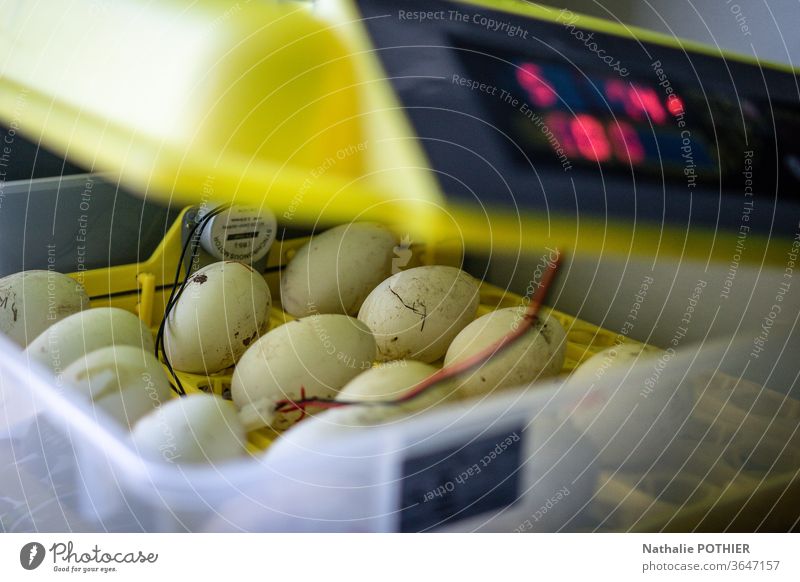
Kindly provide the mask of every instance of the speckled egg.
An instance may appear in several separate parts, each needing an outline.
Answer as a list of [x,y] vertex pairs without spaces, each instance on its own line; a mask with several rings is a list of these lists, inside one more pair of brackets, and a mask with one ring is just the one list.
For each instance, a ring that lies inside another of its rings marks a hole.
[[233,365],[252,343],[268,329],[271,295],[263,276],[244,264],[232,261],[225,261],[211,264],[198,270],[190,277],[184,290],[170,313],[165,327],[164,338],[165,351],[173,367],[180,371],[204,374],[213,374]]
[[436,361],[443,356],[454,337],[475,317],[479,302],[479,285],[477,280],[459,269],[447,266],[422,266],[398,273],[385,280],[371,292],[360,309],[358,317],[373,331],[378,349],[378,360],[413,359],[428,363]]
[[284,428],[297,420],[298,412],[274,415],[277,401],[288,399],[297,400],[303,397],[332,398],[355,376],[371,367],[376,351],[374,339],[366,325],[354,318],[342,315],[326,314],[311,316],[287,323],[269,332],[250,347],[236,366],[232,380],[231,393],[234,403],[240,408],[242,421],[249,430],[269,425],[278,428]]
[[30,270],[0,278],[0,333],[4,334],[19,345],[24,347],[49,327],[69,316],[89,307],[89,299],[82,285],[67,275],[48,270]]
[[[566,344],[566,334],[560,323],[552,316],[540,315],[524,335],[495,355],[483,365],[466,373],[457,379],[457,394],[462,397],[469,397],[511,387],[526,385],[537,380],[556,375],[561,371],[564,363]],[[459,362],[484,350],[513,331],[524,321],[525,307],[512,307],[497,310],[478,318],[463,329],[450,345],[445,358],[445,366]]]

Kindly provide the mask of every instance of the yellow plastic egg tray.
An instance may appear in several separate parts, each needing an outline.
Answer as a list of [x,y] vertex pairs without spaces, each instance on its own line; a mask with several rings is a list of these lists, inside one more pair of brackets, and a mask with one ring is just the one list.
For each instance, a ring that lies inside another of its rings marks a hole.
[[[155,334],[162,318],[165,303],[171,290],[182,247],[181,231],[186,211],[185,209],[166,234],[162,242],[150,258],[140,263],[70,274],[85,286],[93,307],[109,306],[122,308],[137,314]],[[564,373],[569,373],[582,362],[604,348],[632,340],[558,311],[550,310],[567,332],[567,344]],[[280,309],[279,298],[279,272],[276,268],[287,264],[308,237],[276,241],[271,250],[267,262],[268,273],[264,275],[273,297],[269,328],[273,329],[294,318]],[[210,376],[180,372],[176,372],[187,393],[206,392],[226,396],[230,388],[232,368]],[[524,299],[520,296],[484,282],[480,290],[480,304],[476,318],[499,308],[521,305]],[[461,255],[449,249],[431,249],[412,245],[412,259],[406,268],[426,264],[442,264],[459,265]],[[248,434],[249,450],[254,453],[265,450],[278,434],[275,430],[265,428]]]

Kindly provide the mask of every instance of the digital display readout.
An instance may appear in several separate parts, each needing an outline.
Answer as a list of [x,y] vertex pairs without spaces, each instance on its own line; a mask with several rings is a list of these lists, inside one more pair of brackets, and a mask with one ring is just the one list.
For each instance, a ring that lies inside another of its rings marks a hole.
[[690,144],[693,165],[704,170],[715,170],[712,145],[703,132],[687,130],[687,99],[675,90],[667,94],[657,85],[621,77],[587,74],[559,65],[515,58],[512,67],[496,68],[494,82],[507,88],[523,102],[519,115],[504,115],[500,123],[523,148],[534,153],[549,149],[574,161],[668,173],[686,165],[682,155]]
[[[655,131],[663,136],[665,132],[657,127],[668,125],[671,116],[680,118],[684,112],[683,100],[675,92],[663,100],[654,88],[638,83],[628,83],[620,79],[588,79],[591,90],[581,91],[579,80],[557,67],[548,67],[529,62],[520,62],[515,74],[517,83],[532,106],[545,112],[544,120],[569,156],[597,162],[616,161],[635,164],[644,163],[653,152],[646,151],[647,135]],[[614,115],[606,117],[589,111],[605,109]],[[667,130],[666,135],[675,131]],[[590,100],[600,102],[592,104]]]
[[[690,172],[693,176],[701,171],[706,178],[720,174],[714,130],[708,118],[708,106],[704,97],[671,85],[669,91],[658,85],[656,77],[648,80],[631,76],[624,77],[595,69],[587,70],[543,59],[539,60],[511,55],[487,56],[484,50],[459,51],[466,76],[483,80],[497,91],[479,96],[495,126],[507,135],[530,160],[542,161],[542,153],[551,152],[553,160],[560,159],[563,164],[600,165],[604,168],[661,175]],[[498,95],[515,97],[503,101]]]

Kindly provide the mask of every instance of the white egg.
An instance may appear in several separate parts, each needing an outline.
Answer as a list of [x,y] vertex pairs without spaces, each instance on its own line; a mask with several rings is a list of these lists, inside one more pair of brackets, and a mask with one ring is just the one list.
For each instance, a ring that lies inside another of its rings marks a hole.
[[311,316],[287,323],[269,332],[250,347],[236,366],[232,380],[231,392],[233,400],[241,411],[241,417],[248,430],[266,426],[282,428],[297,420],[298,412],[274,415],[275,407],[278,401],[287,399],[296,400],[305,397],[333,398],[345,384],[364,370],[371,368],[376,352],[374,339],[367,326],[354,318],[342,315],[327,314]]
[[59,374],[69,365],[83,356],[103,347],[127,345],[135,346],[150,352],[154,352],[154,344],[152,334],[139,318],[127,311],[117,308],[93,308],[74,314],[52,325],[30,343],[26,350],[27,356]]
[[253,342],[267,330],[271,303],[270,291],[263,277],[248,266],[237,262],[227,261],[212,264],[200,269],[193,274],[169,315],[164,332],[164,347],[171,364],[177,370],[194,373],[211,374],[232,366]]
[[[566,332],[554,317],[540,314],[530,329],[513,343],[494,355],[490,360],[481,366],[467,372],[456,380],[458,397],[471,397],[506,388],[523,386],[540,379],[557,375],[563,367],[566,347]],[[497,310],[482,316],[465,327],[452,342],[445,357],[445,367],[472,356],[494,344],[517,328],[524,322],[525,307],[511,307]]]
[[0,279],[0,333],[7,335],[11,340],[24,347],[53,324],[88,307],[89,299],[82,285],[67,275],[48,270],[30,270],[10,275]]
[[[378,404],[372,398],[364,399],[364,404],[352,404],[330,410],[317,411],[307,419],[293,426],[278,439],[268,451],[268,457],[273,460],[281,457],[290,456],[296,457],[304,452],[314,451],[328,443],[352,434],[361,434],[363,438],[370,438],[364,431],[370,428],[403,421],[416,414],[425,412],[448,401],[451,391],[450,384],[446,381],[441,384],[430,388],[418,397],[401,404]],[[382,392],[380,386],[370,381],[359,387],[359,393],[367,393],[376,397]],[[416,382],[392,382],[396,386],[408,385],[413,386]],[[367,400],[374,401],[370,405]]]
[[570,382],[576,382],[587,386],[602,378],[608,372],[631,367],[638,361],[647,360],[650,356],[660,353],[659,348],[633,343],[623,343],[605,349],[589,358],[575,369],[570,377]]
[[65,382],[84,395],[122,424],[129,428],[140,418],[170,399],[171,393],[170,384],[163,367],[152,352],[146,352],[139,347],[119,345],[102,348],[92,352],[74,362],[67,367],[62,376]]
[[396,400],[422,381],[438,371],[434,366],[413,360],[399,360],[380,364],[362,373],[348,383],[335,399],[344,402],[365,402],[324,411],[316,411],[312,417],[293,427],[278,440],[275,446],[276,451],[270,450],[269,455],[283,455],[283,450],[306,447],[312,450],[320,443],[330,439],[340,438],[345,434],[366,428],[400,420],[413,414],[426,411],[447,401],[451,390],[449,380],[431,387],[418,396],[400,404],[389,404],[388,401]]
[[[621,344],[599,352],[576,369],[565,384],[562,394],[568,404],[566,411],[570,422],[581,434],[585,434],[598,448],[600,461],[604,466],[616,468],[623,463],[650,463],[663,448],[664,440],[670,438],[685,419],[691,404],[686,398],[688,391],[678,391],[677,387],[685,372],[685,367],[672,371],[669,365],[672,355],[656,348],[634,344]],[[658,370],[659,362],[664,362]]]
[[160,458],[171,463],[196,463],[221,461],[241,456],[246,452],[246,433],[238,418],[237,412],[232,403],[214,395],[196,394],[174,399],[140,419],[133,428],[132,435],[134,446],[144,456],[154,459]]
[[348,434],[362,432],[367,428],[401,421],[410,416],[430,410],[449,401],[452,394],[452,384],[449,379],[428,388],[417,396],[402,403],[391,404],[387,401],[396,400],[437,371],[434,366],[413,360],[398,360],[379,364],[350,381],[335,399],[339,402],[363,402],[363,404],[352,404],[334,409],[315,412],[312,417],[294,426],[277,440],[267,453],[271,459],[299,454],[302,450],[312,451],[322,444],[334,439],[339,439]]
[[386,227],[373,223],[352,223],[333,228],[314,237],[299,250],[281,274],[281,300],[283,309],[295,317],[301,317],[315,313],[356,315],[366,297],[377,285],[391,274],[397,239]]
[[445,266],[422,266],[398,273],[385,280],[370,293],[360,309],[358,318],[367,324],[374,334],[378,350],[378,361],[384,361],[408,358],[430,363],[442,357],[453,339],[475,316],[479,301],[479,284],[474,278],[457,268]]
[[449,401],[452,391],[452,382],[447,380],[429,387],[414,397],[401,403],[391,403],[406,394],[421,382],[438,371],[436,367],[414,360],[399,360],[379,364],[356,377],[345,386],[336,398],[337,401],[373,403],[368,406],[354,405],[348,407],[332,417],[340,419],[349,425],[375,424],[413,413],[422,412]]
[[437,372],[437,368],[428,364],[412,360],[399,360],[379,364],[361,373],[348,383],[336,396],[336,400],[355,402],[383,401],[394,400],[405,394],[413,387],[426,378]]

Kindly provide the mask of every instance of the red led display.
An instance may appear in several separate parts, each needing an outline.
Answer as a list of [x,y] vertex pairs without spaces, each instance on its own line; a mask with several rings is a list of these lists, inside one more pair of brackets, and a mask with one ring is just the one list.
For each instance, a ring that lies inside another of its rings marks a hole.
[[516,71],[516,78],[521,87],[525,89],[530,100],[533,104],[541,108],[548,108],[554,106],[558,99],[557,95],[544,79],[540,66],[530,63],[523,63]]
[[613,158],[627,164],[637,164],[645,161],[646,153],[644,147],[635,128],[629,123],[622,121],[617,122],[611,121],[606,124],[594,116],[587,114],[579,114],[574,117],[558,112],[552,112],[545,117],[545,123],[558,141],[560,146],[568,156],[595,162],[604,162]]
[[604,91],[609,104],[621,106],[629,118],[636,121],[644,121],[650,118],[655,124],[662,124],[666,122],[667,116],[666,112],[657,93],[653,88],[634,83],[627,83],[618,79],[612,79],[605,82]]
[[635,129],[628,122],[620,121],[609,128],[609,134],[612,142],[615,155],[618,159],[631,164],[642,163],[645,159],[645,151],[643,146]]
[[545,118],[545,122],[550,129],[564,151],[569,157],[581,157],[577,144],[572,135],[570,128],[570,122],[569,117],[564,114],[557,112],[549,113]]
[[607,161],[611,155],[611,147],[602,124],[593,116],[586,114],[578,114],[572,120],[570,124],[570,130],[574,139],[583,158],[593,161]]
[[[542,111],[545,122],[567,156],[594,162],[616,161],[626,165],[635,165],[646,163],[648,155],[643,143],[643,133],[652,134],[652,125],[668,125],[670,117],[683,115],[684,104],[681,98],[673,93],[668,100],[654,87],[617,78],[595,80],[596,84],[566,75],[564,71],[554,72],[548,77],[549,67],[523,61],[516,70],[516,79],[525,93],[530,105]],[[587,93],[593,93],[595,114],[589,111]],[[601,106],[606,112],[600,113]]]
[[677,117],[683,113],[684,109],[684,105],[682,100],[678,95],[673,94],[667,101],[667,107],[669,111],[672,115]]
[[639,102],[643,111],[657,124],[662,124],[666,122],[667,116],[666,112],[656,91],[652,88],[633,84],[632,91],[636,98]]

